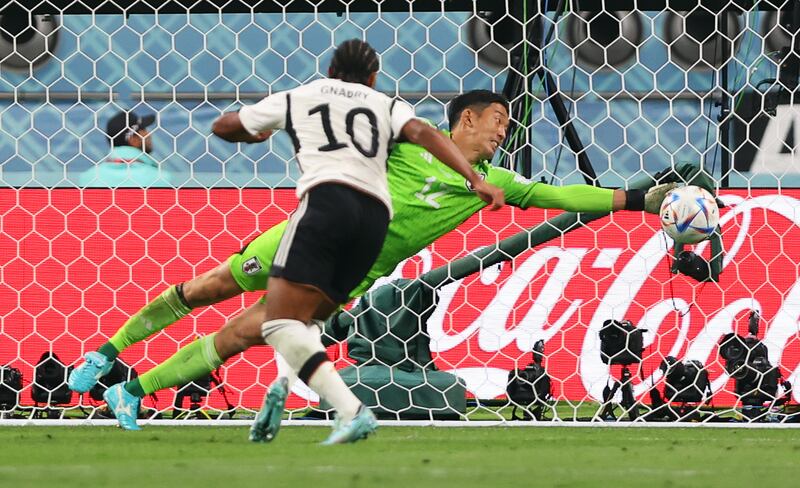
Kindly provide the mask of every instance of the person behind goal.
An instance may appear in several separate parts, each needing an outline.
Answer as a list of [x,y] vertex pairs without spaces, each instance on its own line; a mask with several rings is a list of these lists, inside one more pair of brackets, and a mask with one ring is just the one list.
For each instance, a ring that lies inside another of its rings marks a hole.
[[[395,145],[389,158],[388,173],[389,188],[395,213],[378,259],[359,286],[351,292],[351,299],[360,296],[379,279],[392,273],[399,263],[415,254],[458,226],[486,205],[467,186],[465,179],[445,166],[420,146],[407,141]],[[522,208],[536,207],[591,212],[627,209],[637,210],[644,206],[649,213],[656,213],[669,187],[659,186],[647,194],[598,188],[586,185],[553,186],[529,180],[514,172],[490,165],[490,161],[505,137],[509,122],[509,103],[503,96],[486,90],[474,90],[452,98],[448,110],[449,134],[462,153],[486,180],[504,189],[507,203]],[[131,317],[113,337],[96,351],[86,353],[86,361],[75,370],[70,380],[80,377],[81,391],[87,391],[105,374],[121,351],[176,322],[196,308],[216,303],[248,291],[264,290],[272,261],[287,223],[284,221],[267,230],[219,266],[182,284],[173,285]],[[140,396],[185,383],[185,379],[206,376],[230,358],[252,346],[263,344],[258,330],[266,307],[263,298],[231,320],[217,332],[198,339],[183,348],[170,358],[133,381],[132,388]],[[252,440],[269,441],[277,434],[285,401],[292,380],[280,379],[270,386],[265,405],[251,434]],[[202,354],[213,347],[216,354]]]
[[[377,426],[374,415],[349,390],[326,355],[318,333],[310,331],[312,320],[323,320],[347,300],[350,293],[364,278],[377,257],[386,234],[392,211],[386,174],[387,157],[394,140],[399,138],[420,144],[470,182],[478,196],[498,210],[504,203],[502,190],[484,181],[448,137],[414,117],[413,108],[373,89],[379,65],[377,54],[366,42],[354,39],[337,46],[329,70],[329,78],[319,79],[294,89],[270,95],[254,105],[222,115],[214,124],[214,133],[230,142],[263,142],[276,129],[284,129],[290,136],[302,174],[297,184],[298,206],[289,219],[272,263],[267,287],[266,310],[260,329],[262,340],[283,356],[295,374],[335,408],[336,416],[334,430],[324,443],[331,444],[356,441],[372,432]],[[140,397],[120,383],[106,390],[104,398],[124,429],[135,429]],[[211,348],[203,352],[210,356],[217,355]]]

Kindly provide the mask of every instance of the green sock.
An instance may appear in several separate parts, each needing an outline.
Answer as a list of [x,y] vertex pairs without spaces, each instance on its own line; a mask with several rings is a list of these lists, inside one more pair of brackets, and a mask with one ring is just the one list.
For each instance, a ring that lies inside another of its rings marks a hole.
[[[110,338],[108,343],[119,353],[129,346],[145,339],[155,333],[174,323],[188,314],[192,310],[179,297],[176,286],[170,287],[128,319],[126,323]],[[112,359],[109,355],[111,351],[103,346],[101,353]]]
[[111,343],[107,342],[101,346],[97,351],[107,357],[109,361],[113,362],[118,356],[120,351]]
[[167,360],[141,376],[125,385],[125,389],[132,394],[141,397],[169,387],[182,385],[209,374],[223,364],[214,345],[215,332],[197,340],[182,348]]

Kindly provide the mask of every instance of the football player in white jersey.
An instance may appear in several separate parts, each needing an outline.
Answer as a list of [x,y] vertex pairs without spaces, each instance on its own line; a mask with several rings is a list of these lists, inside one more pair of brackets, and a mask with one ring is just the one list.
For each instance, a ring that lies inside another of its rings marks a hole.
[[[267,315],[259,330],[252,331],[283,356],[299,378],[336,409],[336,423],[325,444],[352,442],[365,437],[377,427],[375,417],[349,390],[328,358],[317,330],[310,330],[348,299],[349,294],[363,279],[377,257],[382,245],[391,215],[391,204],[386,175],[387,158],[393,143],[399,139],[421,145],[437,158],[465,177],[478,196],[497,209],[504,204],[503,190],[485,182],[464,157],[451,140],[426,123],[416,119],[412,107],[372,89],[379,66],[378,56],[368,43],[354,39],[343,43],[335,50],[329,70],[329,78],[316,80],[291,90],[275,93],[252,105],[222,115],[213,125],[213,133],[230,142],[256,143],[265,141],[275,129],[285,129],[292,141],[302,174],[297,186],[299,205],[290,218],[272,264],[267,290]],[[109,389],[104,396],[123,428],[135,429],[140,392],[127,389],[128,385],[118,384]],[[269,440],[269,421],[280,421],[280,415],[265,416],[278,392],[271,389],[251,431],[251,440]],[[211,363],[222,363],[210,340],[203,352]]]
[[336,409],[335,429],[325,443],[351,442],[365,437],[376,428],[375,416],[349,390],[329,360],[312,321],[325,319],[348,298],[350,291],[360,283],[378,256],[391,216],[391,203],[386,174],[387,159],[393,142],[399,138],[420,144],[475,185],[479,196],[499,208],[503,203],[503,191],[486,183],[449,139],[427,124],[416,119],[410,105],[373,90],[379,66],[378,56],[368,43],[355,39],[342,43],[334,53],[327,79],[320,79],[288,91],[271,95],[256,104],[223,116],[215,125],[215,133],[232,142],[261,141],[269,130],[284,129],[291,137],[302,174],[297,184],[298,208],[290,218],[273,263],[268,284],[266,321],[260,326],[264,341],[281,353],[301,380]]

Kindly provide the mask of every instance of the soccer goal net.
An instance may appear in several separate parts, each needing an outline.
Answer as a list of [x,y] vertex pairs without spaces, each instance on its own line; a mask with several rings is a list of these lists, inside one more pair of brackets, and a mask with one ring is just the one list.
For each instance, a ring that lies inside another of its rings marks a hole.
[[[795,156],[800,114],[793,104],[800,68],[800,5],[794,1],[762,0],[591,2],[553,0],[459,1],[358,0],[230,2],[92,2],[11,0],[0,7],[0,411],[2,419],[104,419],[103,386],[150,370],[196,338],[216,331],[264,294],[249,293],[203,308],[121,352],[120,362],[95,390],[78,395],[65,387],[69,371],[168,286],[186,281],[220,264],[254,238],[287,218],[297,203],[294,187],[298,177],[290,137],[280,133],[261,145],[229,144],[211,135],[211,124],[221,113],[325,75],[335,45],[352,37],[367,39],[381,56],[376,89],[413,104],[417,115],[446,130],[448,101],[462,93],[482,88],[506,95],[512,124],[492,163],[519,173],[515,183],[649,189],[655,177],[704,186],[719,198],[721,240],[686,248],[680,257],[661,229],[658,216],[634,212],[582,215],[535,208],[478,212],[395,269],[325,326],[328,353],[353,391],[385,420],[501,421],[794,422],[800,359],[800,268],[800,160]],[[141,418],[246,420],[259,408],[268,385],[284,371],[269,347],[256,347],[230,359],[212,376],[144,398]],[[109,134],[119,111],[134,111],[142,126],[151,114],[151,151],[111,152]],[[328,406],[304,385],[296,384],[286,406],[289,419],[325,417]],[[436,187],[419,187],[420,212],[437,212]]]

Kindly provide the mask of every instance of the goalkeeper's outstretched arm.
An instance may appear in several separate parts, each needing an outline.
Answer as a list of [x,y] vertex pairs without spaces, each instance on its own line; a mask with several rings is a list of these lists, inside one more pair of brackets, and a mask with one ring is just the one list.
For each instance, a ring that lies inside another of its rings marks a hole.
[[623,210],[634,210],[658,213],[662,202],[667,192],[676,186],[672,183],[655,186],[646,192],[642,190],[614,190],[579,184],[560,187],[536,182],[529,187],[523,207],[535,206],[540,208],[557,209],[573,212],[603,212]]

